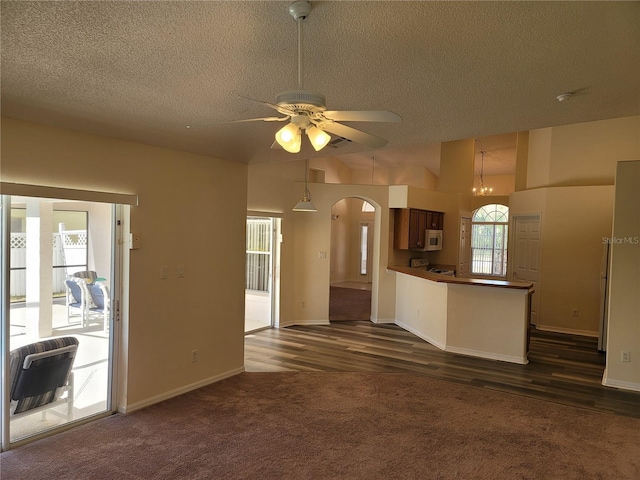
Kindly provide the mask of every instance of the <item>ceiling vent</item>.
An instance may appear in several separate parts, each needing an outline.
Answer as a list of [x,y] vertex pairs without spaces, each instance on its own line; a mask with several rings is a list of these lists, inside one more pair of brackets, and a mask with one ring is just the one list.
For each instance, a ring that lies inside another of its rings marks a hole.
[[328,145],[334,148],[339,148],[347,144],[352,143],[352,141],[342,137],[337,137],[329,142]]

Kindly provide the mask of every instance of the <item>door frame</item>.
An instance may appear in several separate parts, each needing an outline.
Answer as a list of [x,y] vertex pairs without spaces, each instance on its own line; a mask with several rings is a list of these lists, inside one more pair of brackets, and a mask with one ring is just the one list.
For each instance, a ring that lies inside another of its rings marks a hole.
[[[248,331],[244,331],[245,335],[268,328],[279,327],[280,306],[279,302],[280,294],[280,270],[282,233],[282,216],[272,213],[249,211],[245,218],[254,217],[271,219],[270,244],[269,287],[270,304],[269,309],[270,321],[269,325]],[[246,328],[246,311],[244,320],[245,324],[244,328]]]

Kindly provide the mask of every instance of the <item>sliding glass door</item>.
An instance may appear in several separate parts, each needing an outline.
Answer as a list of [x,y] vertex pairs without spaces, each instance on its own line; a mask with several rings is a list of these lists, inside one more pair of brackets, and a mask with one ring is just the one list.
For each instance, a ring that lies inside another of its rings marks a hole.
[[110,412],[112,408],[112,365],[115,325],[113,321],[119,306],[119,254],[117,238],[119,207],[113,204],[29,197],[3,196],[2,201],[2,363],[3,380],[2,413],[2,446],[4,450],[17,443],[68,424]]

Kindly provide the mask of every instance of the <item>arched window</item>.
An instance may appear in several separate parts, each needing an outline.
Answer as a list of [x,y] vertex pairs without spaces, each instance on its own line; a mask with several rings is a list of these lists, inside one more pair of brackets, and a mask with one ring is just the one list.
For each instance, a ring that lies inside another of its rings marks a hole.
[[362,212],[375,212],[375,209],[373,205],[366,201],[363,201],[362,210]]
[[490,204],[479,208],[473,213],[471,241],[472,249],[472,260],[471,273],[478,275],[506,276],[507,268],[508,211],[508,207],[498,204]]

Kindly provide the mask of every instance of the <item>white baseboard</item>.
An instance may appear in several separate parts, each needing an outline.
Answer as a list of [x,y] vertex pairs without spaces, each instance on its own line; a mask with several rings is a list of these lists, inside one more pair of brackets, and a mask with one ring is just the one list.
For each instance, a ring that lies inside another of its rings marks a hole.
[[527,364],[529,359],[516,356],[497,354],[497,353],[481,351],[451,346],[447,346],[445,349],[446,352],[461,354],[476,357],[519,364]]
[[557,333],[573,334],[574,335],[593,337],[598,337],[598,332],[583,330],[552,326],[540,325],[536,325],[536,329],[542,331],[547,331]]
[[609,379],[607,376],[607,369],[605,369],[602,381],[602,385],[615,388],[633,391],[640,392],[640,383],[621,381],[613,379]]
[[412,327],[403,323],[403,322],[396,321],[395,323],[399,326],[440,349],[447,352],[500,361],[519,364],[528,364],[528,359],[514,356],[503,355],[494,353],[449,346],[426,335]]
[[330,324],[329,320],[323,320],[296,320],[289,322],[285,324],[280,324],[280,327],[285,327],[297,325],[305,326],[318,325],[328,325]]
[[135,403],[124,406],[118,406],[118,412],[126,414],[177,396],[236,375],[245,372],[244,366],[205,379],[173,390],[157,395]]
[[444,351],[447,345],[426,335],[414,328],[400,321],[395,321],[394,323],[404,329],[415,335],[429,343]]
[[371,322],[377,324],[394,324],[396,323],[395,318],[377,318],[371,317]]

